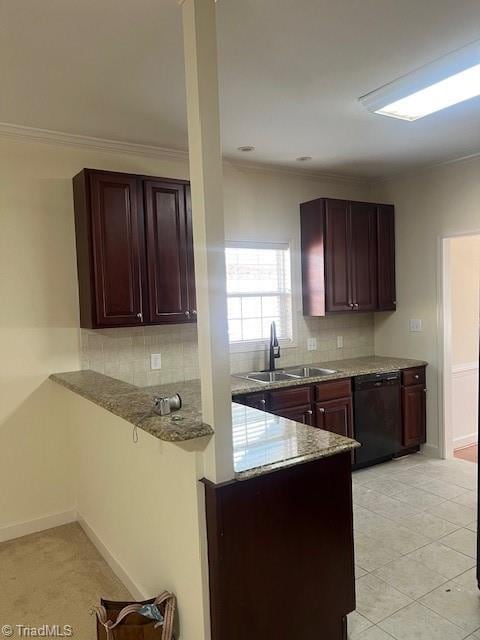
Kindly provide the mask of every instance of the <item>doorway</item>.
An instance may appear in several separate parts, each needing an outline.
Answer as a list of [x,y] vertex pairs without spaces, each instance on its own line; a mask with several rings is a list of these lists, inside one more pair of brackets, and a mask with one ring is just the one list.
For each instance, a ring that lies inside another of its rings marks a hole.
[[445,432],[444,453],[447,458],[456,457],[477,463],[478,425],[479,344],[480,290],[480,233],[443,239],[443,266],[444,284],[443,309],[444,331],[444,368],[443,385]]

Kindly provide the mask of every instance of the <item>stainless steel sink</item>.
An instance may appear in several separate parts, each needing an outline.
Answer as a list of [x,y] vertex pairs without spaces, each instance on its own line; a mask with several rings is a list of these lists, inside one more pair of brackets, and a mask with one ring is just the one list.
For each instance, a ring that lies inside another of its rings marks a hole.
[[245,378],[250,380],[259,382],[268,383],[279,381],[291,380],[295,379],[299,377],[292,374],[289,374],[282,371],[272,371],[268,372],[253,372],[242,375],[238,375],[237,377]]
[[285,372],[296,377],[302,378],[306,378],[324,376],[333,374],[338,372],[335,370],[326,368],[316,367],[302,366],[300,367],[290,367],[285,369]]
[[259,372],[251,372],[243,374],[238,374],[234,377],[265,383],[270,383],[278,381],[284,381],[298,379],[304,379],[314,377],[326,376],[337,372],[336,370],[318,367],[301,366],[299,367],[290,367],[283,370]]

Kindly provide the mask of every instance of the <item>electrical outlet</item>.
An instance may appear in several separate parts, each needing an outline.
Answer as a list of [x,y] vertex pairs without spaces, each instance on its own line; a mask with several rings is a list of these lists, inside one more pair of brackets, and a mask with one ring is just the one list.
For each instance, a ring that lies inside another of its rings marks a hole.
[[151,366],[151,370],[157,370],[161,369],[162,365],[161,360],[161,354],[159,353],[152,353],[150,356]]
[[315,338],[309,338],[307,341],[307,350],[309,351],[313,351],[317,350],[317,339]]
[[343,348],[344,344],[344,341],[343,336],[337,336],[337,348]]
[[423,324],[421,319],[410,319],[409,325],[410,327],[410,332],[422,332],[423,328]]

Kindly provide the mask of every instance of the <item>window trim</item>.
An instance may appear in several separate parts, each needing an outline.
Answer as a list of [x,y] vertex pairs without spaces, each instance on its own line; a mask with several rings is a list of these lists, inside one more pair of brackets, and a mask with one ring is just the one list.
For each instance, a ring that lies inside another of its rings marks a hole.
[[[296,336],[296,321],[295,298],[293,289],[294,277],[292,241],[286,241],[265,242],[259,241],[235,241],[225,241],[225,249],[230,248],[288,250],[290,255],[290,279],[291,289],[290,293],[291,303],[291,322],[292,338],[279,338],[279,344],[281,348],[292,348],[297,347]],[[229,342],[230,353],[268,351],[268,339],[259,340],[253,340]],[[251,293],[252,297],[259,293]]]

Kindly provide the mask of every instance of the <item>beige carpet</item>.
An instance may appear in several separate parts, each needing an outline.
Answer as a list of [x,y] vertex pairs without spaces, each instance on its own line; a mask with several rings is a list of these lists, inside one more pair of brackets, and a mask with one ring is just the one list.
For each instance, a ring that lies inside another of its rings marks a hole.
[[[131,598],[128,591],[111,570],[77,523],[73,523],[6,542],[0,544],[0,626],[21,624],[36,627],[46,624],[70,625],[73,629],[72,637],[78,640],[92,640],[96,637],[95,620],[89,613],[92,605],[98,603],[101,596],[119,600]],[[23,637],[15,631],[13,638]]]

